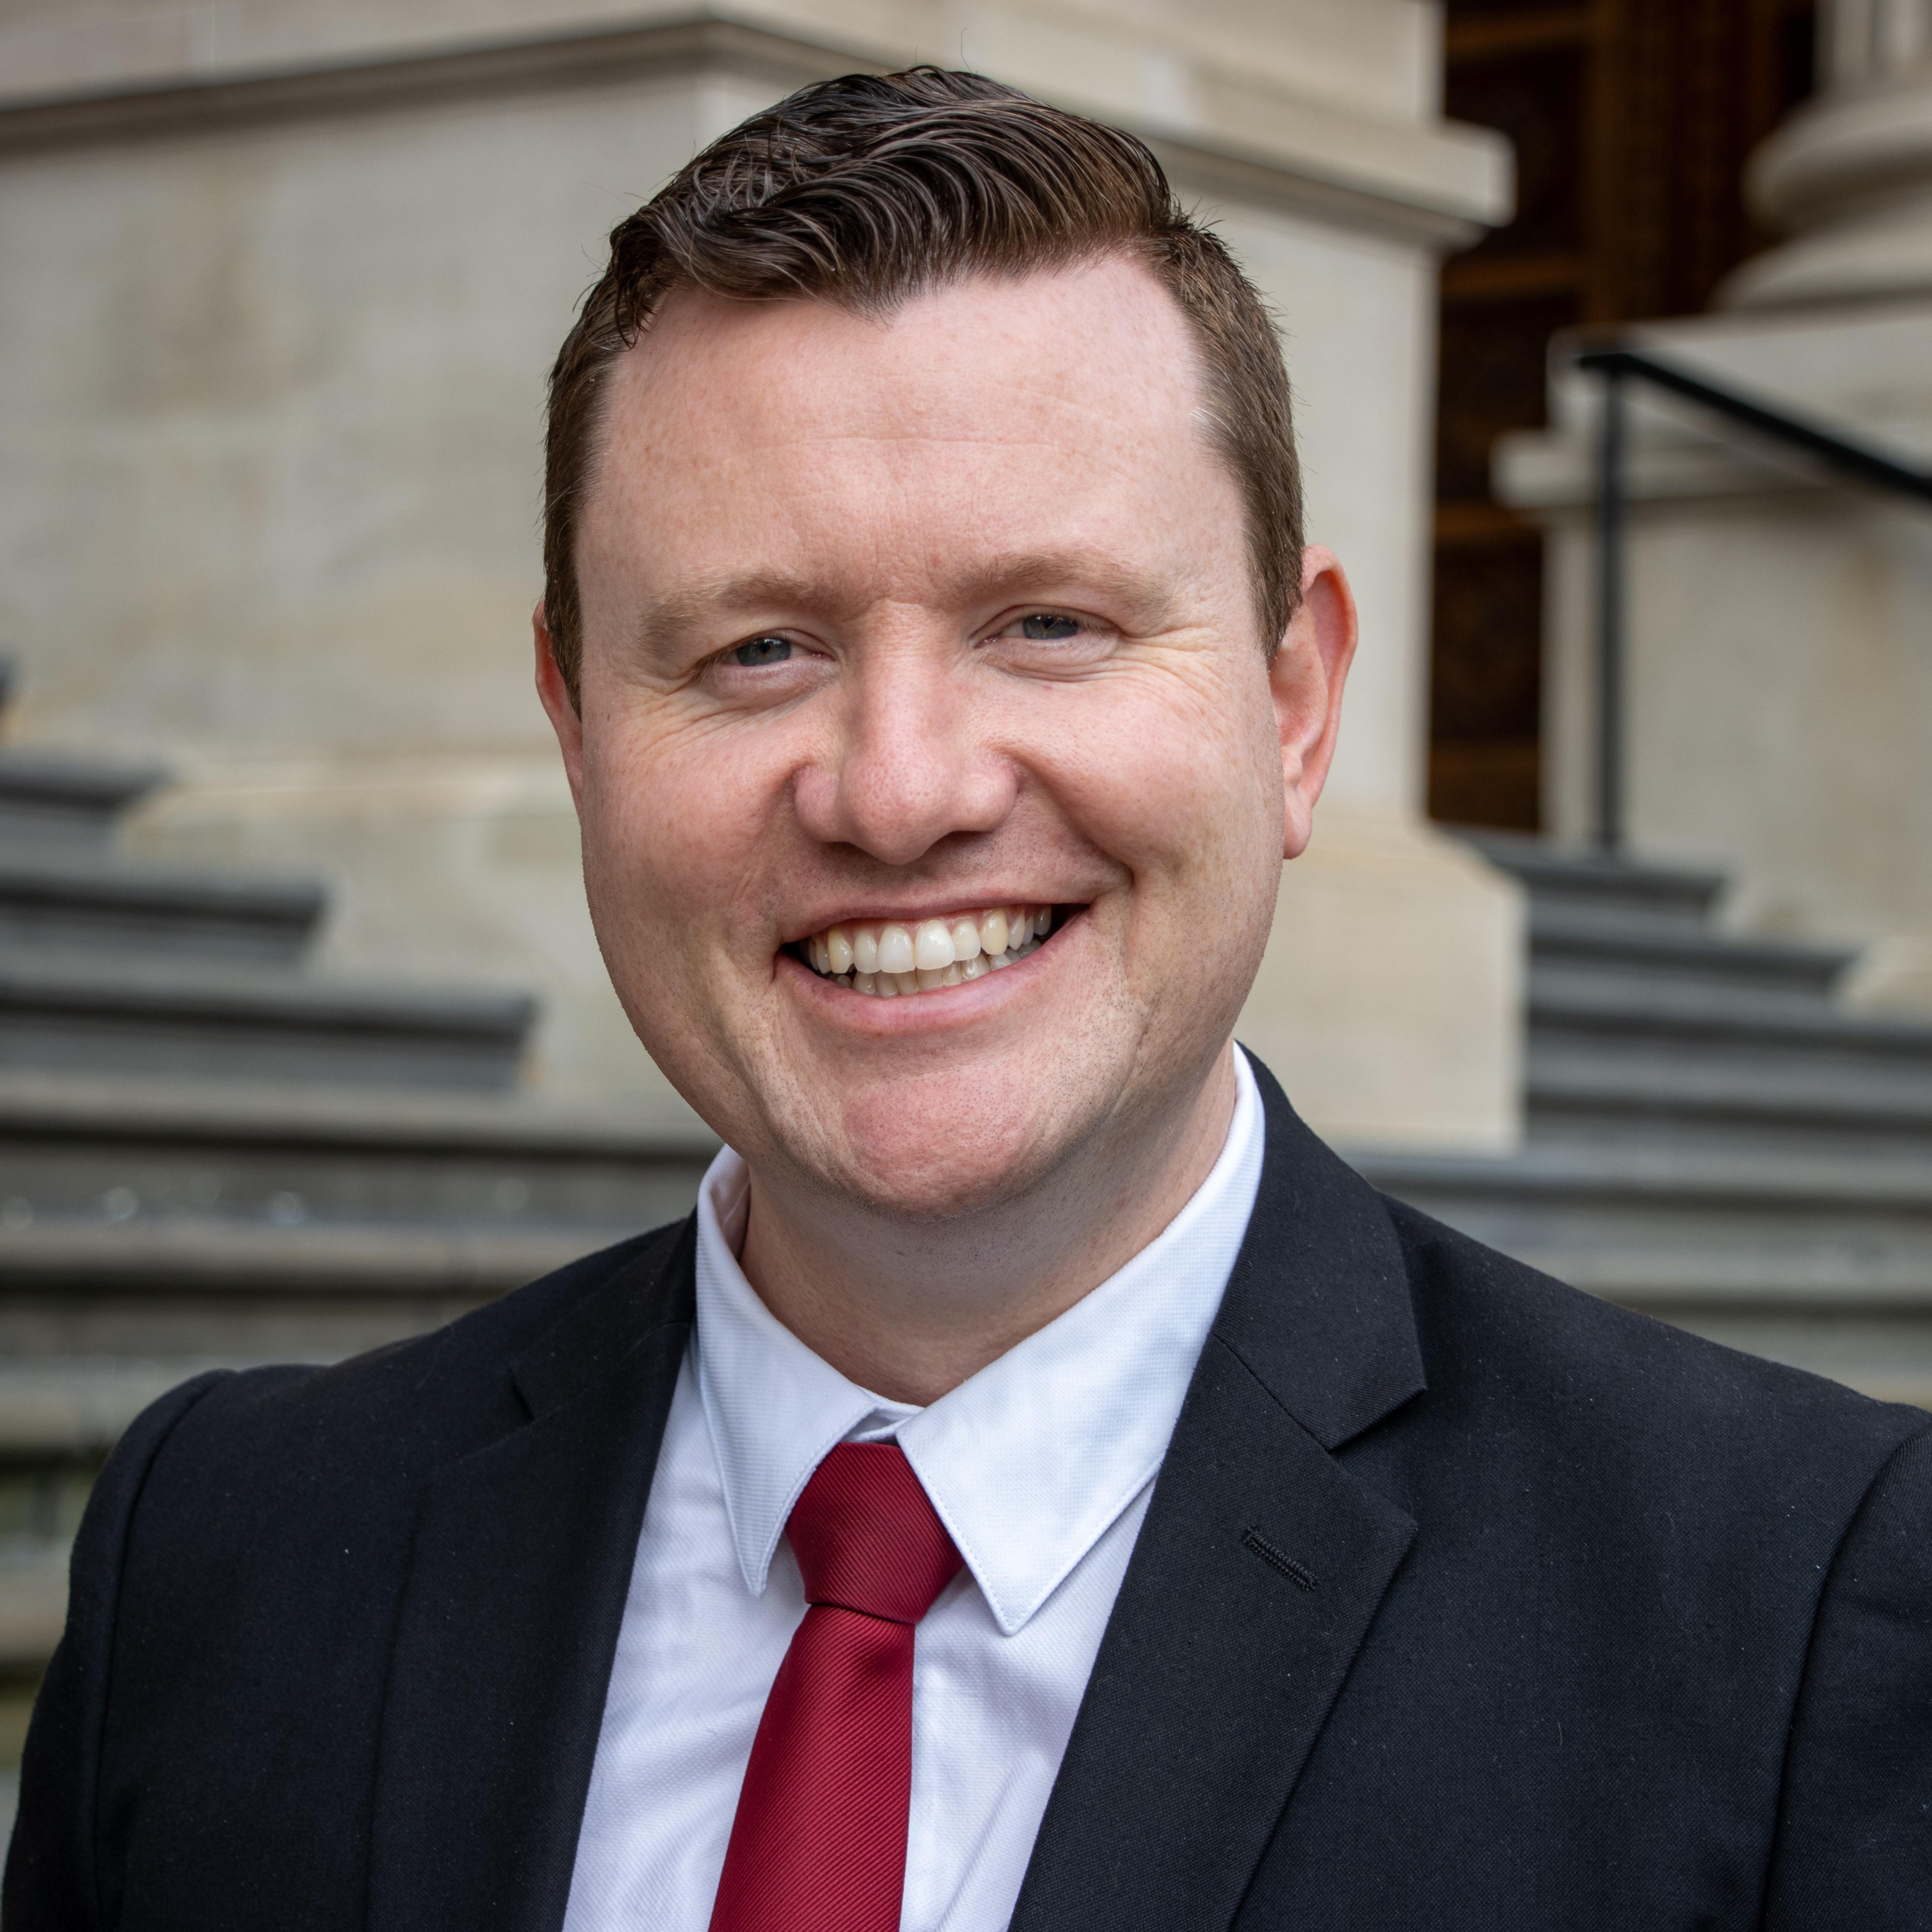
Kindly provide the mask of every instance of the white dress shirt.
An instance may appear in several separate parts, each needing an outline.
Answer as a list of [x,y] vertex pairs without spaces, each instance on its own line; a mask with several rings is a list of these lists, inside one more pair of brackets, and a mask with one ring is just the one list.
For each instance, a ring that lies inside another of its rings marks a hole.
[[1222,1154],[1198,1192],[1159,1238],[1071,1309],[926,1408],[882,1400],[843,1378],[771,1316],[737,1265],[747,1204],[747,1170],[728,1149],[710,1167],[700,1192],[696,1268],[696,1330],[677,1382],[634,1565],[578,1846],[564,1932],[702,1932],[708,1924],[742,1781],[767,1692],[806,1607],[798,1570],[782,1534],[793,1505],[824,1454],[842,1441],[897,1439],[965,1562],[916,1630],[913,1695],[913,1772],[902,1932],[998,1932],[1008,1924],[1046,1804],[1173,1427],[1250,1216],[1261,1174],[1264,1134],[1261,1100],[1243,1054],[1235,1052],[1239,1098]]

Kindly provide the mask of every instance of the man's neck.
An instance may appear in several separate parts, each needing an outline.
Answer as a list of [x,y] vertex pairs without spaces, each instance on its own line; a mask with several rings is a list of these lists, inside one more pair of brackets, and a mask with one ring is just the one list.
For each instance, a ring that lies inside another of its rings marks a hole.
[[937,1400],[1072,1306],[1156,1238],[1202,1186],[1224,1148],[1238,1089],[1230,1045],[1219,1056],[1190,1105],[1174,1108],[1129,1144],[1109,1139],[1025,1196],[982,1213],[938,1222],[911,1223],[874,1214],[851,1202],[794,1197],[752,1175],[748,1216],[740,1262],[770,1310],[818,1355],[861,1388],[894,1400],[923,1406]]

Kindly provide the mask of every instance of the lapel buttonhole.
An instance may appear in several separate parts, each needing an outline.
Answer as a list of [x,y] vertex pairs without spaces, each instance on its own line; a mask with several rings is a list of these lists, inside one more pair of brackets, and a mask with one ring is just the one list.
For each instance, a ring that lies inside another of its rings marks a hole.
[[1266,1540],[1257,1528],[1250,1527],[1241,1538],[1243,1544],[1269,1566],[1304,1590],[1312,1592],[1318,1588],[1318,1580],[1310,1570]]

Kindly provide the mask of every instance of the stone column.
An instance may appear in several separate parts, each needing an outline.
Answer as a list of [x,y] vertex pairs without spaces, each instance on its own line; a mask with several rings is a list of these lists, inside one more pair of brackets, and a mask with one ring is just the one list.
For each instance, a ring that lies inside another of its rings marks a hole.
[[1742,268],[1725,291],[1725,306],[1756,310],[1900,296],[1932,291],[1932,0],[1825,0],[1819,26],[1822,92],[1791,118],[1753,158],[1747,189],[1760,218],[1790,238]]
[[[1920,504],[1858,485],[1710,414],[1636,385],[1633,392],[1626,772],[1631,840],[1640,856],[1718,866],[1732,877],[1726,916],[1739,927],[1866,948],[1844,996],[1870,1006],[1932,1010],[1932,516]],[[1786,238],[1733,274],[1714,314],[1634,327],[1628,339],[1666,361],[1923,464],[1932,462],[1932,0],[1827,0],[1820,21],[1822,93],[1796,111],[1753,157],[1745,185],[1762,217]],[[1546,821],[1562,837],[1588,832],[1595,764],[1594,491],[1599,385],[1577,374],[1558,346],[1552,363],[1550,430],[1505,439],[1497,454],[1499,494],[1540,518],[1549,535],[1545,671]]]

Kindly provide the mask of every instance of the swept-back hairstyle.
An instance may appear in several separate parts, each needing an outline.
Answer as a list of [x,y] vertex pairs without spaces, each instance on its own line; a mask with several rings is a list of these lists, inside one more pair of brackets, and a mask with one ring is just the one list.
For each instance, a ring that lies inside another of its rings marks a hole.
[[1191,324],[1200,352],[1207,431],[1242,490],[1257,620],[1270,652],[1299,600],[1302,541],[1300,488],[1286,370],[1268,310],[1218,238],[1181,209],[1155,157],[1132,135],[1049,106],[978,74],[921,68],[886,76],[855,75],[805,87],[715,142],[611,234],[610,260],[560,351],[550,378],[545,494],[545,612],[560,670],[575,700],[581,670],[581,616],[574,560],[579,513],[597,456],[607,372],[647,326],[655,305],[681,285],[746,302],[803,296],[880,316],[911,298],[975,274],[1017,274],[1120,253],[1142,259]]

